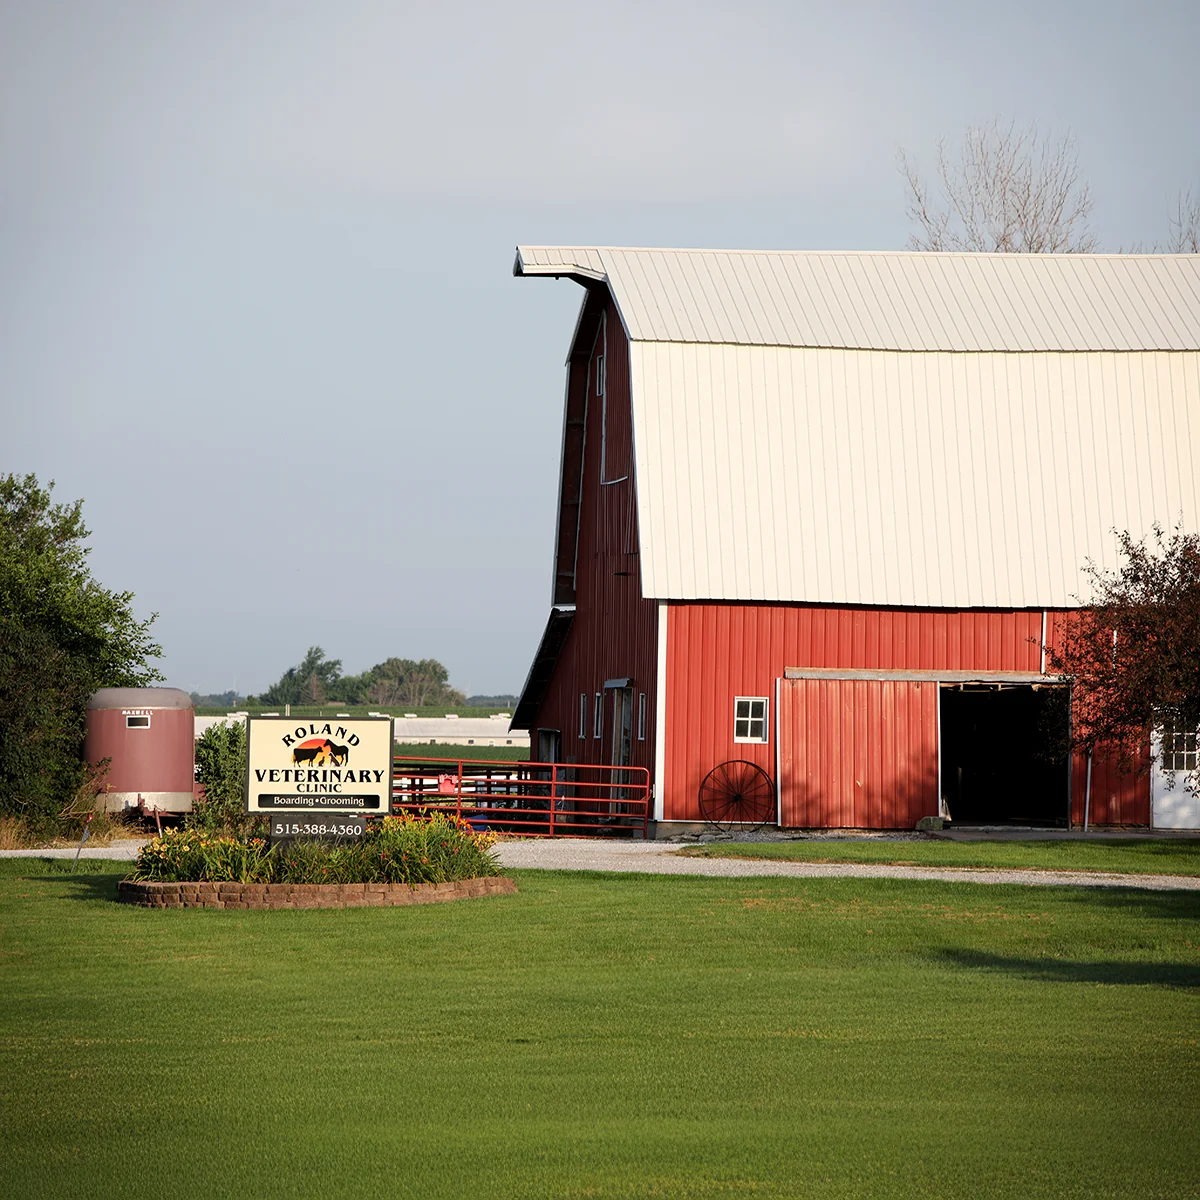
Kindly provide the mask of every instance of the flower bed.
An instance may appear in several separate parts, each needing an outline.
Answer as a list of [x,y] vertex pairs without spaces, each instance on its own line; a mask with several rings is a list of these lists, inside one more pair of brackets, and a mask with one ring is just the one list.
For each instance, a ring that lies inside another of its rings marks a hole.
[[118,899],[124,903],[154,908],[278,909],[375,907],[437,903],[493,895],[514,894],[517,888],[511,879],[499,876],[417,885],[376,883],[354,884],[257,884],[198,882],[167,883],[124,880],[118,886]]
[[425,818],[402,815],[371,824],[361,840],[338,843],[307,841],[272,846],[260,837],[211,836],[190,829],[168,831],[142,848],[128,882],[140,884],[343,885],[385,884],[398,885],[443,884],[500,875],[493,851],[495,835],[474,832],[466,821],[440,814]]

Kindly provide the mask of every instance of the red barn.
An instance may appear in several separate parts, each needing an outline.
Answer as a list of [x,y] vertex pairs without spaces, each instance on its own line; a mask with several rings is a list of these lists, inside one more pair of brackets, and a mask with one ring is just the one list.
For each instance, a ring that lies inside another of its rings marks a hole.
[[1046,672],[1043,645],[1053,645],[1059,616],[1089,594],[1084,564],[1117,565],[1116,529],[1145,536],[1155,524],[1200,529],[1200,256],[752,252],[519,247],[514,274],[573,278],[585,292],[568,360],[551,614],[512,724],[533,733],[535,759],[649,767],[658,822],[698,822],[702,781],[731,761],[755,763],[773,785],[771,819],[790,827],[904,828],[941,813],[960,823],[1080,824],[1144,824],[1200,825],[1194,801],[1101,759],[1070,762],[1053,747],[1069,722],[1069,700]]

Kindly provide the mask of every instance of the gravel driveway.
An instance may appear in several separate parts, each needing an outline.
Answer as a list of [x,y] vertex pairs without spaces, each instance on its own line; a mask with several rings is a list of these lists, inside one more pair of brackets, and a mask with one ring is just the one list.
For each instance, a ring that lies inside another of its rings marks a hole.
[[804,863],[774,861],[685,857],[678,854],[680,845],[658,841],[636,842],[569,839],[544,840],[502,843],[496,848],[501,862],[506,867],[569,870],[611,871],[733,877],[784,876],[806,878],[881,878],[1035,885],[1072,885],[1096,887],[1127,887],[1157,890],[1200,890],[1200,878],[1183,876],[1060,871],[899,866],[882,864]]
[[[499,843],[497,853],[504,867],[556,870],[579,870],[725,877],[882,878],[985,883],[1013,883],[1027,885],[1070,885],[1094,887],[1126,887],[1156,890],[1200,890],[1200,878],[1184,876],[1061,871],[898,866],[882,864],[808,863],[774,861],[684,857],[678,853],[682,844],[659,841],[636,842],[575,839],[542,839]],[[84,848],[81,858],[133,860],[142,841],[120,841],[105,847]],[[73,858],[76,849],[53,849],[0,851],[0,857]]]

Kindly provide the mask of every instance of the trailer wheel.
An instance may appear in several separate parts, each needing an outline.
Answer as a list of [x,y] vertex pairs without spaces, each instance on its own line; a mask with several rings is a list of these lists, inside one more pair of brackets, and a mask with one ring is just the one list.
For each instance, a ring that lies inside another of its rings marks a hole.
[[760,766],[745,760],[730,760],[715,767],[706,776],[699,789],[699,806],[702,817],[708,824],[727,832],[735,826],[749,826],[753,831],[775,821],[776,814],[775,787],[769,775]]

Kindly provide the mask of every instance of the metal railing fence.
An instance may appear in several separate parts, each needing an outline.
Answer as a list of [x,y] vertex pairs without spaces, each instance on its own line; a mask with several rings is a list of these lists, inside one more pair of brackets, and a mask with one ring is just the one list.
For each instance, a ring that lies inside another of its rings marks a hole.
[[647,837],[650,801],[649,771],[643,767],[581,764],[472,760],[395,756],[392,812],[447,812],[470,822],[475,828],[526,836],[555,837]]

